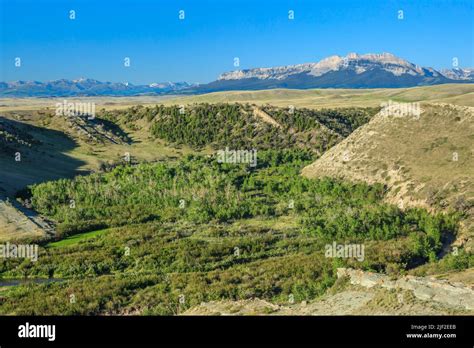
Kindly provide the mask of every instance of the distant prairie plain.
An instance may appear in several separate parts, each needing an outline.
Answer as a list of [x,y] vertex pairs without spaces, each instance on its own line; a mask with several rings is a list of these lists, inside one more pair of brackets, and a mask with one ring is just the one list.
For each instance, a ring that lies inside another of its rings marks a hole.
[[250,103],[260,105],[269,103],[273,105],[282,107],[290,105],[301,107],[318,109],[319,108],[361,106],[365,107],[378,106],[382,103],[391,100],[398,102],[414,102],[447,103],[466,106],[474,106],[474,84],[443,84],[443,85],[403,88],[361,89],[310,89],[306,90],[286,89],[274,89],[254,91],[233,91],[219,92],[197,95],[173,95],[151,96],[117,97],[102,97],[44,98],[0,98],[0,112],[4,111],[50,109],[54,109],[56,103],[63,103],[65,99],[69,102],[95,102],[97,109],[122,109],[137,105],[147,106],[160,104],[167,105],[174,105],[200,103]]

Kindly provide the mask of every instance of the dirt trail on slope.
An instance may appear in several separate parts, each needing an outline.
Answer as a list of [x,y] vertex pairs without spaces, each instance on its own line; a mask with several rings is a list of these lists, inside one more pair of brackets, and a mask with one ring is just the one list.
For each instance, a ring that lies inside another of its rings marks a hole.
[[281,124],[279,123],[269,115],[258,107],[255,107],[253,108],[254,112],[254,116],[271,125],[278,128],[283,128]]

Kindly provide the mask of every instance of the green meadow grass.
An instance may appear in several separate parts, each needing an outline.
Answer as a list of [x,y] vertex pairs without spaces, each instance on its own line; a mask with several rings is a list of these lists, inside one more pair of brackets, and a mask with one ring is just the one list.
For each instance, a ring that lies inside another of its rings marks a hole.
[[75,245],[83,241],[91,239],[104,233],[109,229],[102,229],[100,230],[82,233],[71,236],[59,241],[49,243],[45,246],[48,248],[60,248]]

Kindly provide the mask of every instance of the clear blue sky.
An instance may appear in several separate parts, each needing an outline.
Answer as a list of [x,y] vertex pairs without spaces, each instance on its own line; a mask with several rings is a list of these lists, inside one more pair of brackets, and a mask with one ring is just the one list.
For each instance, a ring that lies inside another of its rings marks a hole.
[[[410,0],[406,1],[380,0],[143,0],[0,0],[0,81],[25,80],[47,81],[52,79],[87,77],[105,81],[144,83],[167,81],[209,82],[225,71],[234,70],[233,59],[239,56],[242,69],[313,62],[334,54],[345,55],[350,52],[365,53],[390,52],[417,64],[436,68],[451,67],[453,57],[458,57],[460,67],[474,67],[473,47],[474,21],[473,0]],[[22,58],[22,68],[14,68],[14,57]],[[123,67],[124,57],[131,57],[131,68]],[[69,20],[69,10],[76,10],[76,20]],[[185,10],[185,20],[179,20],[177,13],[181,10]],[[397,10],[404,10],[404,20],[397,19]],[[294,10],[295,20],[288,20],[288,10]]]

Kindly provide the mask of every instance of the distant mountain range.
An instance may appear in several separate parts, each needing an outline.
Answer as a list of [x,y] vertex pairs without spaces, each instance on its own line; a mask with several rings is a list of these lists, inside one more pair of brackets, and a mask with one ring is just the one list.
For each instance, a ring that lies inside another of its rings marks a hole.
[[87,79],[82,78],[75,80],[71,80],[63,79],[46,82],[30,81],[0,82],[0,96],[7,97],[54,97],[81,96],[125,96],[148,95],[156,95],[170,93],[175,93],[181,90],[197,86],[186,82],[174,82],[153,83],[149,85],[135,85],[128,83],[101,82],[93,79]]
[[460,69],[462,68],[456,68],[452,69],[442,69],[441,72],[444,76],[453,80],[457,80],[470,81],[472,82],[474,79],[474,68]]
[[421,67],[389,53],[359,55],[355,53],[351,53],[344,57],[338,56],[332,56],[315,63],[311,63],[269,68],[261,68],[233,71],[225,73],[219,76],[218,80],[208,84],[199,86],[193,89],[200,92],[208,92],[224,90],[249,90],[279,88],[295,88],[299,89],[318,88],[385,88],[408,87],[449,83],[457,83],[474,82],[474,69],[446,69],[441,72],[429,67]]
[[313,88],[386,88],[409,87],[450,83],[474,83],[474,68],[464,68],[445,69],[438,71],[429,67],[421,67],[389,53],[360,55],[355,53],[351,53],[344,57],[338,56],[332,56],[315,63],[310,63],[268,68],[258,68],[232,71],[221,74],[216,81],[206,84],[198,85],[185,82],[176,82],[155,83],[148,85],[135,85],[127,83],[120,83],[102,82],[91,79],[65,80],[65,79],[46,82],[29,81],[5,82],[0,82],[0,96],[5,97],[94,96],[125,96],[175,94],[195,94],[231,90],[253,90],[279,88],[306,89]]

